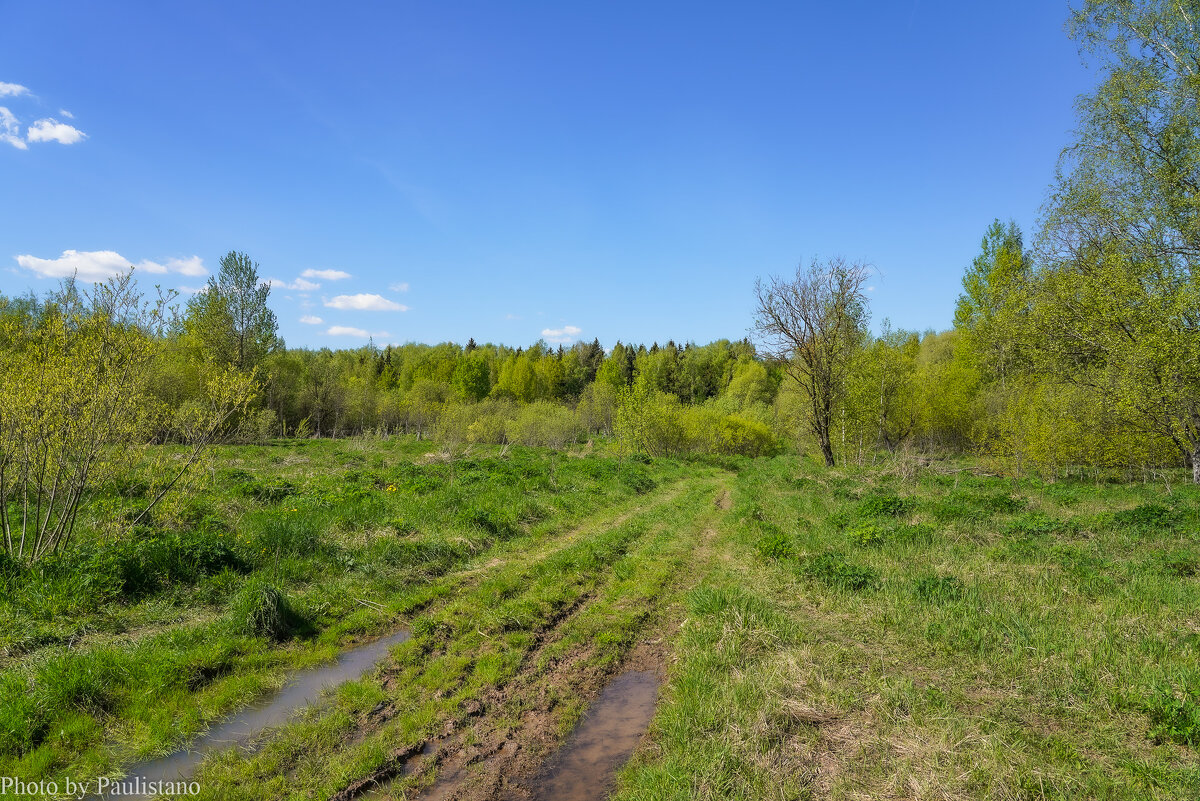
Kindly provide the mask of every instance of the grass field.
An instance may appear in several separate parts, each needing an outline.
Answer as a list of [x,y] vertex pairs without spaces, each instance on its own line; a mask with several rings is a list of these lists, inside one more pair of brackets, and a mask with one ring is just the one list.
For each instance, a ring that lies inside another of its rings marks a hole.
[[450,465],[413,439],[294,442],[222,449],[195,498],[129,539],[112,540],[102,523],[148,502],[136,474],[109,488],[76,550],[31,568],[0,563],[0,774],[29,780],[117,776],[142,760],[170,752],[223,717],[281,684],[292,670],[324,662],[349,646],[407,627],[413,634],[381,666],[245,749],[213,753],[195,774],[203,799],[410,797],[439,780],[458,798],[527,797],[530,779],[613,675],[630,667],[653,669],[664,679],[647,738],[617,778],[619,799],[782,798],[1194,799],[1200,796],[1200,492],[1189,486],[1019,481],[929,469],[907,479],[870,469],[825,469],[798,457],[694,463],[520,449],[479,451]]

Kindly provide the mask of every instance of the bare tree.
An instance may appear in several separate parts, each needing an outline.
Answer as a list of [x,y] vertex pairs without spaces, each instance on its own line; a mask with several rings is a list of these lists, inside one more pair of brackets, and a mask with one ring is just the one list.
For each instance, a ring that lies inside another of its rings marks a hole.
[[837,257],[822,263],[814,259],[808,268],[798,267],[794,278],[787,280],[774,276],[768,282],[758,279],[755,288],[757,301],[755,328],[767,354],[783,363],[788,374],[798,382],[809,402],[809,424],[820,445],[826,466],[835,465],[831,433],[836,413],[845,390],[846,376],[851,356],[861,346],[863,330],[868,316],[866,297],[863,287],[871,272],[871,266]]

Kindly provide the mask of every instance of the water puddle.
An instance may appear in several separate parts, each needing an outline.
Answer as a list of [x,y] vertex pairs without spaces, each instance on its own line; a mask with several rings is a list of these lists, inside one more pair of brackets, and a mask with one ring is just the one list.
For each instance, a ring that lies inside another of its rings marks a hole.
[[611,682],[591,706],[571,736],[555,756],[548,761],[532,784],[536,801],[599,801],[607,797],[616,771],[629,759],[653,717],[657,697],[658,679],[654,671],[627,671]]
[[[412,634],[406,630],[341,653],[333,664],[302,670],[293,675],[280,690],[240,711],[214,726],[183,749],[161,758],[132,766],[123,782],[177,782],[186,779],[208,753],[233,745],[243,744],[265,729],[284,723],[293,713],[316,702],[324,691],[364,675],[386,656],[389,648],[408,639]],[[121,797],[145,797],[126,793]]]

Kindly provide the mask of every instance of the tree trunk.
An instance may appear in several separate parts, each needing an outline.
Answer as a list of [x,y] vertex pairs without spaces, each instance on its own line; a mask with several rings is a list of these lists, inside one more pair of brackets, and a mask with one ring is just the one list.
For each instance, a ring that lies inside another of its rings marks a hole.
[[1193,484],[1200,484],[1200,443],[1196,443],[1193,447],[1192,459],[1191,457],[1192,466]]
[[820,438],[820,444],[826,467],[834,467],[835,465],[834,455],[831,443],[827,435]]

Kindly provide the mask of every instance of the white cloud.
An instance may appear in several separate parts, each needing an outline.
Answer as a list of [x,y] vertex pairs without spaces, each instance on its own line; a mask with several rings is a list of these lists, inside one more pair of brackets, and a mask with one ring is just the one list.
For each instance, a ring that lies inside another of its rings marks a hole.
[[377,311],[407,311],[408,307],[394,302],[376,294],[361,293],[353,295],[340,295],[324,302],[326,307],[342,310]]
[[184,286],[180,286],[177,288],[181,293],[193,295],[207,291],[207,285],[198,287]]
[[27,145],[20,135],[20,127],[17,119],[8,108],[0,106],[0,142],[5,142],[19,149],[26,150],[28,149]]
[[583,330],[575,326],[567,325],[560,329],[544,329],[541,336],[551,343],[567,343],[573,341]]
[[168,260],[166,265],[169,271],[193,277],[202,277],[208,275],[208,270],[204,267],[202,258],[195,255],[186,259],[172,259]]
[[[66,250],[58,259],[43,259],[30,255],[18,255],[16,259],[19,265],[45,278],[62,278],[77,275],[79,280],[94,283],[127,272],[131,267],[139,271],[155,274],[175,273],[195,277],[202,277],[208,274],[200,257],[195,256],[185,259],[172,258],[164,264],[144,259],[135,265],[116,251],[86,251]],[[181,287],[181,291],[191,291]]]
[[74,275],[81,281],[93,283],[106,280],[129,270],[132,266],[130,261],[113,251],[104,251],[84,252],[73,250],[65,250],[60,258],[54,259],[43,259],[28,255],[19,255],[15,258],[20,266],[46,278],[65,278]]
[[314,278],[332,281],[347,279],[353,277],[349,273],[344,271],[331,269],[320,270],[312,269],[306,269],[300,274],[304,278]]
[[29,90],[20,84],[0,82],[0,97],[9,96],[17,96],[29,93]]
[[522,318],[518,315],[513,314],[509,313],[505,315],[505,320],[518,320]]
[[299,322],[304,324],[313,325],[319,325],[324,323],[323,319],[317,316],[309,315],[305,315],[300,318]]
[[873,286],[868,286],[865,291],[871,292],[875,291],[876,287],[872,285]]
[[74,115],[66,109],[60,109],[59,114],[69,119],[74,119]]
[[45,142],[54,141],[68,145],[76,143],[86,138],[86,134],[70,125],[59,122],[52,118],[39,119],[29,127],[26,138],[30,142]]
[[403,293],[409,291],[409,284],[406,282],[401,282],[397,283],[393,283],[388,286],[390,291]]
[[176,273],[192,277],[203,277],[208,275],[208,270],[204,267],[202,258],[198,256],[193,256],[187,259],[171,258],[164,264],[148,260],[143,260],[134,265],[136,270],[156,274]]
[[320,284],[309,281],[303,278],[298,278],[293,282],[288,282],[284,280],[276,278],[271,278],[266,281],[272,288],[277,287],[284,289],[304,292],[314,290],[320,288]]
[[353,327],[341,326],[331,326],[326,332],[326,334],[336,336],[351,336],[365,339],[370,337],[381,338],[391,337],[389,333],[385,331],[371,333],[363,329]]

